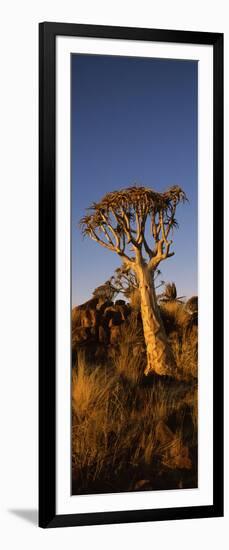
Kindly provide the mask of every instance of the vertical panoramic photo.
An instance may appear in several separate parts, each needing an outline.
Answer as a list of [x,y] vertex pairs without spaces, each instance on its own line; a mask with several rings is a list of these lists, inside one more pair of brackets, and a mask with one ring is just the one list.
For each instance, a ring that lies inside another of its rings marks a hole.
[[72,352],[72,495],[181,489],[198,488],[198,191],[197,168],[197,105],[198,65],[197,61],[103,55],[71,54],[71,242]]

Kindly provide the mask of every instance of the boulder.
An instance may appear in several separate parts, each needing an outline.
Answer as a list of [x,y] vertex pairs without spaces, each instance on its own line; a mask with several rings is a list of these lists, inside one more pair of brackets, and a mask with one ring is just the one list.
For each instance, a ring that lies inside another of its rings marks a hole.
[[111,307],[114,306],[113,302],[108,300],[104,301],[101,302],[101,301],[98,302],[96,308],[99,312],[102,316],[104,312],[107,307]]
[[119,326],[122,322],[122,318],[120,313],[118,312],[114,312],[114,313],[110,319],[108,323],[109,328],[113,326]]
[[97,318],[98,314],[96,310],[97,302],[98,304],[98,299],[94,298],[86,302],[85,303],[75,307],[72,310],[72,321],[73,327],[78,327],[82,326],[86,327],[91,326],[95,326],[97,322]]
[[86,309],[81,311],[81,326],[84,327],[90,327],[90,326],[94,327],[97,325],[98,315],[97,311],[94,309]]
[[90,309],[96,309],[97,305],[99,301],[99,299],[97,298],[92,298],[90,299],[84,303],[78,306],[77,305],[77,309],[81,310]]
[[117,325],[121,324],[122,320],[122,316],[120,312],[113,306],[111,307],[107,307],[104,312],[103,317],[104,321],[110,326],[110,323],[111,319],[113,321],[112,325]]
[[96,335],[96,331],[94,327],[78,327],[74,329],[72,336],[72,340],[73,344],[82,343],[82,342],[91,341],[95,339]]
[[81,324],[81,310],[77,307],[76,307],[72,309],[72,322],[73,326],[80,326]]
[[123,321],[125,321],[127,319],[130,313],[131,309],[128,305],[124,304],[119,304],[115,306],[116,310],[116,311],[120,312]]
[[123,306],[124,305],[125,307],[126,303],[125,300],[120,299],[115,301],[115,306],[119,305]]

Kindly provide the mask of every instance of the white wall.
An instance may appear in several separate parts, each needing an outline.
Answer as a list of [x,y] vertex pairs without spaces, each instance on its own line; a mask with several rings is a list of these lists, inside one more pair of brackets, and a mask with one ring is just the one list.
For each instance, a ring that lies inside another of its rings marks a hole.
[[[139,548],[144,544],[160,549],[172,548],[189,550],[194,547],[225,548],[228,535],[228,508],[224,519],[213,519],[160,523],[63,529],[44,531],[36,528],[34,524],[16,515],[12,510],[35,510],[37,506],[37,277],[37,182],[38,92],[38,22],[43,20],[54,21],[151,27],[220,32],[225,32],[225,57],[228,62],[229,30],[226,0],[204,1],[165,0],[160,2],[151,0],[118,0],[114,1],[96,0],[40,0],[36,2],[9,1],[1,5],[0,52],[1,57],[0,114],[1,145],[0,212],[0,333],[1,337],[0,430],[0,476],[1,518],[0,539],[5,539],[1,547],[7,550],[22,545],[25,549],[50,548],[61,548],[65,545],[96,549],[124,547]],[[228,95],[228,72],[226,72],[225,99]],[[228,123],[228,109],[225,105],[225,119]],[[228,377],[225,391],[228,396]],[[34,512],[29,514],[34,520]],[[228,144],[226,140],[225,152]]]

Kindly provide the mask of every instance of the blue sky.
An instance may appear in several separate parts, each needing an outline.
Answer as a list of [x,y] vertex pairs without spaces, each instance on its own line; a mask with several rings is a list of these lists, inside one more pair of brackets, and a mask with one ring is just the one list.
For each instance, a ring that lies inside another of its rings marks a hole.
[[175,256],[159,264],[164,280],[176,282],[178,294],[189,297],[197,292],[197,62],[193,61],[152,59],[94,55],[72,54],[71,145],[72,195],[72,304],[77,305],[90,298],[94,288],[109,278],[120,264],[120,259],[116,254],[105,249],[90,239],[81,237],[78,222],[92,202],[99,200],[108,192],[135,184],[140,184],[161,192],[172,185],[181,185],[190,202],[178,207],[176,217],[180,225],[179,229],[175,231],[173,248]]

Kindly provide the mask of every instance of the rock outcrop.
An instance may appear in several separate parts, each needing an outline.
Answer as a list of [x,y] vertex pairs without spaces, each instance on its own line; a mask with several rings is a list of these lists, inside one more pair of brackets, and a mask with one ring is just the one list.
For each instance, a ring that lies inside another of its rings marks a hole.
[[86,344],[90,345],[96,342],[102,345],[114,344],[118,344],[121,335],[122,325],[128,321],[128,318],[131,312],[131,307],[123,300],[117,300],[115,303],[110,301],[101,302],[101,299],[94,298],[72,309],[72,342],[73,352],[77,350],[78,347]]

